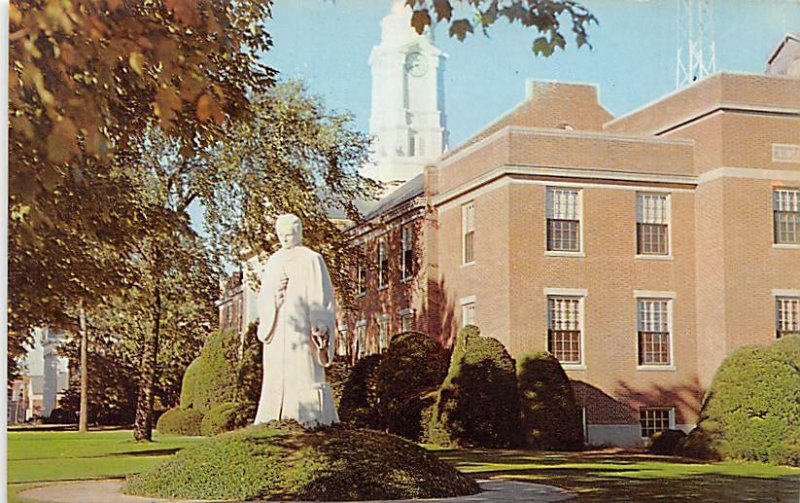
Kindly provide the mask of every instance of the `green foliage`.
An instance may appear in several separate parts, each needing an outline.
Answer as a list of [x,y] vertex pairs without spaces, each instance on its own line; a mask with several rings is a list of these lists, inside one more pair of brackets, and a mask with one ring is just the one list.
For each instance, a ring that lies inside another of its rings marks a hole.
[[130,494],[169,498],[202,499],[336,501],[435,498],[460,496],[476,493],[479,489],[474,481],[416,445],[397,437],[375,431],[352,429],[340,425],[310,431],[304,430],[295,423],[273,422],[214,437],[183,450],[169,460],[145,473],[129,477],[123,491]]
[[335,405],[339,411],[342,396],[344,392],[345,385],[351,374],[352,370],[352,366],[346,357],[335,356],[331,364],[325,371],[326,381],[330,386]]
[[582,425],[579,411],[570,381],[557,359],[547,352],[537,352],[522,357],[517,363],[517,376],[520,399],[520,438],[522,445],[531,448],[549,450],[580,450],[583,445]]
[[251,424],[255,419],[258,403],[260,399],[263,375],[263,344],[257,337],[258,322],[249,324],[245,337],[242,356],[237,363],[237,371],[235,400],[240,406],[237,410],[237,424],[244,425]]
[[195,394],[198,384],[198,380],[203,369],[203,362],[201,357],[197,357],[186,369],[181,384],[180,407],[184,409],[194,408],[195,398]]
[[431,14],[435,14],[436,21],[449,23],[449,35],[461,41],[478,29],[487,35],[489,27],[499,19],[504,18],[510,23],[518,22],[523,26],[536,29],[539,35],[532,43],[534,55],[550,56],[558,48],[564,50],[568,41],[561,32],[561,23],[565,20],[570,24],[578,48],[588,43],[587,28],[598,20],[584,7],[573,0],[510,0],[499,5],[497,1],[485,0],[406,0],[406,4],[414,7],[411,23],[418,33],[434,23]]
[[189,409],[174,408],[166,411],[159,417],[156,428],[160,434],[170,434],[190,436],[201,436],[201,424],[204,417],[203,413],[195,410]]
[[377,373],[377,393],[379,397],[379,412],[388,431],[415,441],[419,440],[426,427],[421,422],[421,415],[424,408],[433,402],[432,393],[437,390],[447,372],[448,360],[447,352],[435,341],[424,333],[408,332],[396,336],[392,339],[388,350],[382,357]]
[[674,455],[678,448],[679,444],[687,438],[687,434],[680,430],[669,429],[657,432],[650,438],[650,440],[647,449],[649,453],[661,455]]
[[704,400],[700,421],[696,429],[679,448],[680,454],[739,459],[798,464],[797,450],[800,445],[800,356],[798,337],[787,337],[785,341],[779,341],[769,347],[747,347],[738,349],[722,363],[716,374]]
[[477,327],[467,326],[459,333],[447,376],[439,391],[436,403],[431,414],[432,419],[426,434],[427,440],[440,445],[488,447],[492,448],[507,447],[513,444],[517,438],[519,405],[516,380],[515,363],[500,342],[492,338],[480,337]]
[[204,414],[214,407],[222,403],[235,401],[237,397],[239,335],[233,331],[216,331],[211,334],[201,350],[200,363],[197,369],[188,377],[195,382],[194,390],[189,392],[193,398],[192,405],[194,409]]
[[378,429],[382,429],[383,425],[378,407],[377,376],[382,355],[368,355],[357,361],[345,383],[338,411],[341,421],[360,427]]
[[231,402],[226,402],[215,406],[206,413],[201,422],[200,431],[203,436],[213,436],[247,426],[247,424],[241,424],[242,416],[238,413],[242,405]]

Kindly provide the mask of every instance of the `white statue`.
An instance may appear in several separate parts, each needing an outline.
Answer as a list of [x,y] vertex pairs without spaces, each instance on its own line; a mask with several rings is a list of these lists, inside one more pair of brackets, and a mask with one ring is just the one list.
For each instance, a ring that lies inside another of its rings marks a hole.
[[257,337],[264,343],[263,360],[263,383],[255,424],[278,419],[294,419],[305,426],[326,425],[339,421],[330,387],[326,384],[324,369],[332,359],[335,321],[333,288],[327,268],[321,255],[301,245],[302,239],[302,223],[296,215],[280,215],[275,226],[282,248],[268,259],[261,275],[261,287],[258,299],[259,324]]

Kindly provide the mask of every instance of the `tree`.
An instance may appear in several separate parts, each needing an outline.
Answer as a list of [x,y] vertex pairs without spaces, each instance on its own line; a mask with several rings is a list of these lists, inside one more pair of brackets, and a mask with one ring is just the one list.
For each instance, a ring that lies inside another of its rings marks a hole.
[[218,255],[240,261],[242,249],[267,255],[276,250],[279,244],[273,228],[275,220],[280,214],[291,212],[302,218],[304,243],[324,256],[341,301],[347,303],[354,293],[349,272],[354,258],[349,252],[344,234],[329,215],[332,210],[342,211],[352,221],[360,218],[354,201],[374,197],[379,189],[377,183],[360,175],[357,170],[368,160],[369,138],[354,129],[351,114],[327,110],[320,98],[311,96],[300,81],[280,82],[268,90],[252,96],[253,118],[249,123],[232,124],[226,130],[226,139],[214,149],[208,162],[214,168],[200,195],[206,210],[206,224]]
[[582,5],[572,0],[404,0],[413,10],[411,25],[420,33],[433,22],[431,14],[433,12],[438,22],[447,22],[449,26],[449,35],[462,41],[478,27],[486,34],[490,26],[503,17],[510,23],[519,22],[522,26],[536,29],[539,35],[533,40],[532,49],[535,55],[549,56],[558,48],[564,50],[568,41],[561,32],[561,18],[565,17],[571,28],[578,48],[588,44],[587,28],[593,23],[597,23],[597,19]]
[[11,349],[20,349],[31,327],[47,324],[74,328],[76,321],[66,313],[81,300],[88,309],[128,282],[132,272],[124,268],[143,219],[130,195],[127,173],[112,173],[115,166],[142,142],[148,125],[155,120],[166,134],[178,142],[182,154],[188,156],[219,138],[223,121],[247,118],[249,90],[269,86],[274,72],[258,61],[258,54],[269,49],[271,42],[262,25],[270,11],[270,2],[171,0],[129,3],[119,0],[16,0],[10,5],[9,88],[10,145],[9,166],[10,217],[9,230],[9,337]]

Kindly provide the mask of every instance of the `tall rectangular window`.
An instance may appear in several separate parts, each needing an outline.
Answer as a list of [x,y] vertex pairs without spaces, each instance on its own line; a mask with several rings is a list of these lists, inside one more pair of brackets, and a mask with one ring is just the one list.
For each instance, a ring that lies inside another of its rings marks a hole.
[[378,244],[378,287],[381,288],[388,286],[388,257],[386,241],[385,239],[381,239]]
[[413,241],[413,224],[407,224],[402,227],[401,234],[402,246],[401,250],[402,256],[401,255],[402,263],[402,279],[407,280],[413,277],[414,273]]
[[461,309],[462,319],[462,327],[469,325],[475,325],[475,315],[476,303],[473,301],[462,303]]
[[674,428],[674,408],[642,408],[640,411],[640,419],[641,437],[648,438],[657,433],[669,429]]
[[383,315],[378,317],[379,335],[378,341],[379,345],[378,349],[381,354],[388,348],[389,344],[389,316]]
[[547,187],[547,251],[556,251],[580,252],[580,240],[581,190],[573,188],[553,187]]
[[470,202],[462,205],[462,263],[466,264],[474,262],[475,258],[474,254],[475,212],[474,202]]
[[570,297],[550,296],[548,300],[548,351],[552,354],[563,364],[582,364],[581,336],[582,326],[581,316],[582,298],[578,297]]
[[367,354],[366,340],[367,322],[366,320],[360,320],[356,325],[356,336],[354,342],[355,345],[354,352],[357,358],[361,358]]
[[780,338],[791,335],[800,335],[800,297],[776,297],[776,337]]
[[644,255],[668,255],[670,251],[669,240],[670,207],[669,196],[665,194],[637,193],[636,223],[637,231],[637,254]]
[[638,299],[637,316],[638,322],[638,365],[642,366],[655,365],[671,365],[671,348],[670,313],[671,301],[667,299]]
[[413,330],[414,320],[414,313],[413,309],[405,309],[400,312],[401,326],[402,332],[408,332]]
[[346,356],[348,352],[348,342],[349,344],[348,328],[346,324],[340,324],[338,328],[337,342],[336,347],[336,355],[341,356]]
[[774,230],[774,242],[777,244],[800,244],[800,189],[792,188],[774,189],[773,196]]
[[357,291],[358,295],[366,293],[367,285],[367,269],[365,257],[366,257],[365,246],[363,247],[359,247],[358,251],[357,264]]

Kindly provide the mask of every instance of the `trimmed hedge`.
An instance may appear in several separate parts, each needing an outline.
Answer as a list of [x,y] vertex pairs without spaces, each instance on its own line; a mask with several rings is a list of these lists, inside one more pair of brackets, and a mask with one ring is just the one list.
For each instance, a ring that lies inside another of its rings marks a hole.
[[364,357],[357,361],[344,385],[338,413],[341,421],[360,427],[376,429],[382,429],[383,425],[378,407],[377,380],[378,369],[382,356],[377,354]]
[[203,418],[201,424],[200,429],[202,436],[213,436],[240,428],[248,424],[242,424],[242,416],[240,415],[241,405],[233,402],[226,402],[215,406],[209,410]]
[[130,476],[123,488],[124,493],[152,497],[190,499],[233,500],[266,500],[337,501],[438,498],[464,496],[477,493],[480,489],[475,481],[420,447],[399,437],[375,431],[354,429],[339,425],[328,428],[305,430],[296,423],[273,422],[214,437],[185,448],[164,462],[139,475]]
[[547,352],[537,352],[522,357],[517,363],[517,376],[520,399],[520,445],[531,448],[549,450],[580,450],[583,446],[583,433],[580,413],[570,381],[557,359]]
[[330,366],[325,369],[326,380],[330,387],[337,410],[339,409],[346,382],[349,378],[352,372],[352,367],[346,357],[336,356]]
[[156,428],[159,433],[192,436],[201,436],[201,426],[204,416],[201,412],[191,409],[172,408],[166,411],[159,417]]
[[647,451],[652,454],[665,455],[673,455],[675,454],[680,443],[686,439],[687,435],[682,430],[668,429],[654,433],[649,441]]
[[448,374],[440,389],[433,411],[423,413],[432,416],[426,434],[426,440],[436,444],[452,446],[501,448],[514,445],[518,432],[518,415],[519,409],[515,365],[514,360],[498,340],[481,336],[478,327],[466,326],[458,335]]
[[722,363],[715,376],[704,400],[700,420],[697,427],[679,447],[678,451],[681,455],[707,458],[740,459],[786,464],[800,466],[800,337],[790,336],[768,347],[747,347],[738,349]]
[[447,373],[448,357],[447,353],[441,345],[425,334],[417,332],[408,332],[397,335],[393,338],[387,351],[383,356],[377,371],[377,392],[379,399],[379,410],[386,428],[390,432],[415,441],[419,440],[425,429],[421,421],[421,411],[435,401],[432,393],[436,391]]
[[197,383],[200,373],[204,371],[202,357],[198,357],[190,363],[185,372],[182,380],[180,400],[180,407],[184,409],[194,408],[195,398],[195,391],[198,385]]

